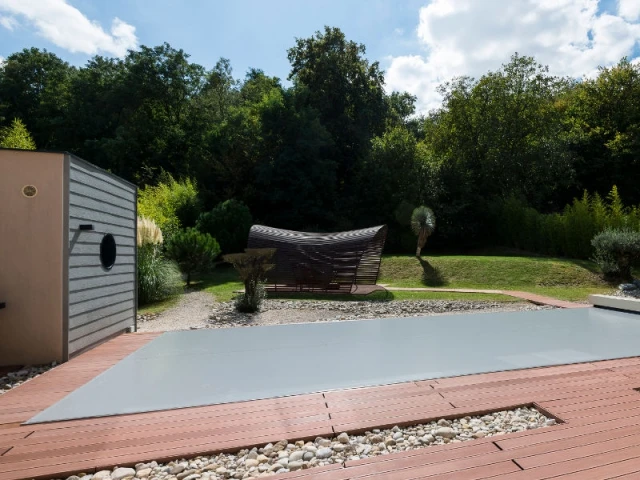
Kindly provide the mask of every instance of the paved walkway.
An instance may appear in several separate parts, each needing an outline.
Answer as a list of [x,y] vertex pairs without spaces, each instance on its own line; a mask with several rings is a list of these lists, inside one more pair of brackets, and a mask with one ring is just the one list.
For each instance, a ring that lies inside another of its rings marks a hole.
[[510,296],[526,300],[536,304],[553,306],[560,308],[582,308],[589,307],[592,305],[560,300],[551,297],[539,295],[527,292],[508,290],[465,289],[417,287],[413,288],[395,287],[385,286],[386,290],[393,291],[438,292],[467,293],[494,294],[498,294]]

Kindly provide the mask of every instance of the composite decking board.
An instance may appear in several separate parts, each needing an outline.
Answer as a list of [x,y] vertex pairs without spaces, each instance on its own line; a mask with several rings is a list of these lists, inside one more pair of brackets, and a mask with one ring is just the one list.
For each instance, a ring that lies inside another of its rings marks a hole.
[[[93,452],[101,449],[106,441],[114,448],[121,448],[151,446],[159,444],[163,446],[171,441],[178,440],[193,442],[205,438],[216,439],[216,441],[229,441],[250,438],[257,433],[277,428],[281,430],[299,431],[308,428],[314,428],[320,425],[329,425],[329,418],[325,415],[299,419],[282,419],[277,422],[256,423],[252,425],[236,426],[231,425],[219,426],[215,424],[203,425],[185,425],[166,428],[155,432],[149,431],[110,433],[104,436],[94,435],[89,438],[61,440],[57,439],[54,447],[47,443],[17,445],[5,456],[0,458],[0,470],[4,464],[18,462],[24,460],[39,460],[46,456],[51,457],[65,456],[69,451],[74,453],[84,452]],[[329,427],[324,431],[331,431]]]
[[[222,422],[215,420],[202,419],[196,424],[155,425],[143,429],[136,425],[134,432],[126,428],[97,430],[87,439],[85,434],[79,439],[77,433],[55,436],[56,450],[61,450],[86,446],[90,444],[101,444],[105,442],[112,442],[117,438],[127,441],[134,440],[139,444],[151,443],[158,439],[168,438],[182,434],[198,433],[215,434],[221,437],[230,435],[250,433],[276,425],[292,428],[310,423],[325,422],[330,421],[327,413],[311,416],[270,419],[266,418],[262,421],[257,420],[251,423],[245,420],[241,422]],[[28,440],[23,442],[12,450],[11,455],[29,454],[35,452],[51,452],[51,438],[46,440],[32,435]]]
[[497,395],[493,397],[489,396],[475,399],[473,397],[458,399],[444,397],[458,408],[467,407],[484,403],[492,403],[499,399],[507,404],[512,402],[508,399],[529,398],[537,397],[539,401],[546,401],[573,398],[608,392],[629,392],[637,385],[636,381],[627,383],[607,387],[605,386],[595,385],[590,388],[585,388],[573,390],[569,389],[560,389],[549,391],[539,389],[529,392],[516,395]]
[[351,411],[356,410],[360,411],[377,409],[380,410],[409,407],[414,405],[417,406],[423,406],[431,408],[451,408],[448,401],[439,396],[430,398],[426,398],[421,396],[411,396],[409,397],[374,399],[368,402],[366,401],[354,403],[346,402],[326,402],[329,409],[332,413]]
[[441,390],[437,391],[447,398],[461,400],[472,398],[506,396],[525,393],[535,391],[542,391],[563,390],[570,389],[570,391],[583,390],[593,388],[605,388],[612,385],[627,385],[637,383],[627,377],[611,373],[611,375],[603,378],[599,377],[587,379],[583,378],[578,380],[563,382],[557,380],[549,382],[545,385],[544,383],[536,383],[529,385],[523,384],[519,384],[511,388],[504,386],[497,388],[472,389],[468,391],[460,390],[451,391]]
[[566,411],[565,412],[587,408],[592,408],[603,405],[612,405],[618,403],[623,403],[640,398],[640,392],[631,390],[622,392],[604,392],[597,394],[578,397],[574,397],[558,400],[553,400],[541,402],[545,407],[552,408],[558,412]]
[[[485,456],[501,451],[491,443],[483,443],[478,445],[472,445],[462,448],[441,450],[430,454],[426,448],[424,455],[404,456],[400,456],[392,460],[367,463],[368,464],[355,465],[347,461],[346,464],[349,471],[354,478],[388,472],[397,472],[402,470],[448,462],[454,460],[465,459],[470,457]],[[494,464],[502,460],[497,460]]]
[[450,386],[437,385],[432,393],[450,394],[454,394],[459,391],[469,394],[481,393],[488,390],[507,389],[516,390],[522,388],[556,384],[561,384],[570,385],[570,384],[587,380],[595,380],[600,379],[601,381],[613,378],[623,379],[629,381],[626,375],[614,372],[610,369],[603,369],[599,370],[588,370],[571,373],[555,375],[551,375],[529,379],[521,378],[486,382],[465,386],[466,385]]
[[[225,450],[231,451],[282,439],[312,438],[341,431],[340,417],[350,417],[352,427],[365,428],[372,421],[402,420],[411,423],[452,411],[461,416],[482,407],[499,409],[534,402],[568,422],[552,427],[372,458],[368,463],[396,462],[399,470],[383,466],[384,472],[357,478],[354,462],[328,470],[315,469],[274,476],[274,480],[294,479],[345,480],[415,479],[419,478],[467,480],[489,478],[500,480],[535,480],[561,478],[594,480],[626,475],[630,478],[640,470],[640,447],[634,447],[633,442],[640,443],[640,393],[633,391],[640,383],[617,369],[640,364],[640,357],[619,360],[506,372],[514,375],[513,389],[501,373],[432,380],[419,384],[411,382],[383,387],[361,388],[273,399],[24,426],[0,424],[0,449],[10,449],[0,459],[0,478],[10,480],[29,478],[48,478],[117,465],[133,465],[142,461],[185,457]],[[29,408],[42,408],[111,366],[149,340],[121,343],[118,338],[74,359],[75,365],[65,364],[48,373],[57,374],[37,383],[45,374],[12,391],[12,398],[0,395],[0,410],[21,408],[20,399],[31,402]],[[63,391],[34,401],[33,397],[57,384],[64,384]],[[216,420],[216,426],[183,425],[201,417]],[[467,405],[441,409],[453,396],[464,400]],[[323,414],[336,416],[320,424],[304,420]],[[127,432],[127,426],[136,427],[150,436],[141,443],[141,434]],[[275,417],[292,422],[291,426],[272,426]],[[418,458],[429,454],[435,462],[421,465]],[[474,454],[495,443],[494,453]],[[92,446],[99,439],[103,439],[101,451],[95,452]],[[245,428],[260,425],[259,430],[245,433]],[[531,465],[523,470],[513,460]],[[543,388],[546,376],[552,391]],[[231,428],[235,430],[227,435],[219,434]],[[12,455],[14,462],[4,463]],[[99,367],[88,367],[94,361]],[[16,395],[24,387],[25,394]],[[120,347],[126,344],[128,353]]]

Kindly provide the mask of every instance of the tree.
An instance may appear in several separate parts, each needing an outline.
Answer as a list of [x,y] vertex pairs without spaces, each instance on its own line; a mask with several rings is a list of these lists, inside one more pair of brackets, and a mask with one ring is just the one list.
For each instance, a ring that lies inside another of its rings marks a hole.
[[6,127],[0,130],[0,147],[29,150],[36,150],[36,144],[22,121],[18,119],[14,119],[10,127]]
[[419,206],[413,212],[411,218],[411,227],[414,233],[418,236],[416,252],[416,257],[420,258],[422,250],[426,244],[428,237],[432,235],[435,230],[436,225],[436,221],[434,213],[431,209],[425,206]]
[[220,253],[220,248],[218,242],[208,234],[200,232],[193,228],[188,228],[177,233],[169,240],[166,247],[167,255],[172,259],[177,262],[181,270],[186,276],[186,285],[190,286],[192,274],[196,272],[203,272],[213,267],[214,261]]
[[288,92],[283,94],[273,90],[271,95],[264,97],[258,108],[262,142],[257,153],[258,162],[255,168],[256,182],[256,215],[275,226],[292,229],[315,228],[330,228],[335,222],[336,191],[338,187],[337,164],[329,155],[332,144],[331,136],[322,125],[316,111]]
[[367,225],[393,222],[396,208],[404,201],[415,205],[421,201],[421,182],[423,163],[422,151],[413,135],[403,126],[390,127],[382,136],[372,138],[371,144],[371,152],[363,162],[358,172],[356,187],[357,195],[354,202],[357,206],[362,225]]
[[65,112],[69,99],[69,88],[70,80],[75,73],[75,69],[52,53],[33,48],[9,55],[0,66],[0,119],[20,119],[32,133],[37,146],[44,149],[65,148],[59,142],[58,138],[65,121]]
[[631,63],[624,57],[617,65],[609,68],[600,68],[598,77],[594,79],[586,79],[575,87],[575,91],[567,99],[567,123],[571,129],[572,150],[577,154],[576,171],[577,189],[586,189],[604,196],[611,189],[612,185],[617,185],[625,199],[635,204],[640,202],[640,192],[637,187],[637,179],[640,175],[640,84],[640,65]]
[[365,56],[366,50],[364,45],[347,40],[343,32],[337,28],[325,27],[324,32],[317,32],[312,38],[296,39],[296,45],[288,50],[288,57],[292,67],[289,79],[294,81],[296,92],[302,95],[304,103],[318,112],[321,123],[328,131],[333,141],[333,148],[330,158],[338,163],[338,183],[341,191],[347,191],[352,187],[354,174],[360,161],[367,155],[372,137],[383,133],[388,106],[385,100],[384,85],[384,77],[377,62],[369,63]]

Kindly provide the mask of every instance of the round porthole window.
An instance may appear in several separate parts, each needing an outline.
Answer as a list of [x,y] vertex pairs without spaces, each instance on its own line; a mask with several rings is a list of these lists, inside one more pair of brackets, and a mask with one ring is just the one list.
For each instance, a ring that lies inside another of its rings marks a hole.
[[100,260],[103,267],[108,270],[112,268],[115,263],[116,257],[116,243],[113,235],[109,234],[105,234],[102,239],[100,246]]
[[37,189],[35,186],[31,185],[27,185],[23,187],[22,192],[24,196],[29,198],[34,197],[37,195]]

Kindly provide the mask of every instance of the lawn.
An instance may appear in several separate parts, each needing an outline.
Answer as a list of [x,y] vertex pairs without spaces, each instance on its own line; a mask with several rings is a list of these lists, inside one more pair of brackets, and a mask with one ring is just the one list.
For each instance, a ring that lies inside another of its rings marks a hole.
[[435,255],[423,257],[421,261],[411,256],[387,256],[383,258],[379,283],[397,287],[430,287],[520,290],[572,301],[586,300],[589,294],[609,292],[616,286],[603,281],[598,266],[589,261],[533,256],[499,256]]
[[[442,255],[424,256],[421,261],[412,256],[385,255],[382,260],[381,273],[378,283],[394,287],[421,287],[466,288],[508,290],[519,290],[571,301],[585,301],[590,293],[609,293],[616,286],[603,281],[596,265],[588,261],[532,256],[468,255]],[[397,291],[393,292],[377,292],[366,297],[343,295],[287,295],[279,294],[276,298],[302,299],[353,300],[371,299],[380,300],[415,300],[419,299],[456,300],[479,300],[511,302],[520,300],[505,295],[467,294],[444,292],[417,292]],[[229,301],[243,286],[235,270],[227,264],[222,264],[210,273],[194,277],[192,288],[210,292],[219,301]],[[172,299],[161,303],[144,307],[140,313],[159,312],[174,305],[176,300]]]

